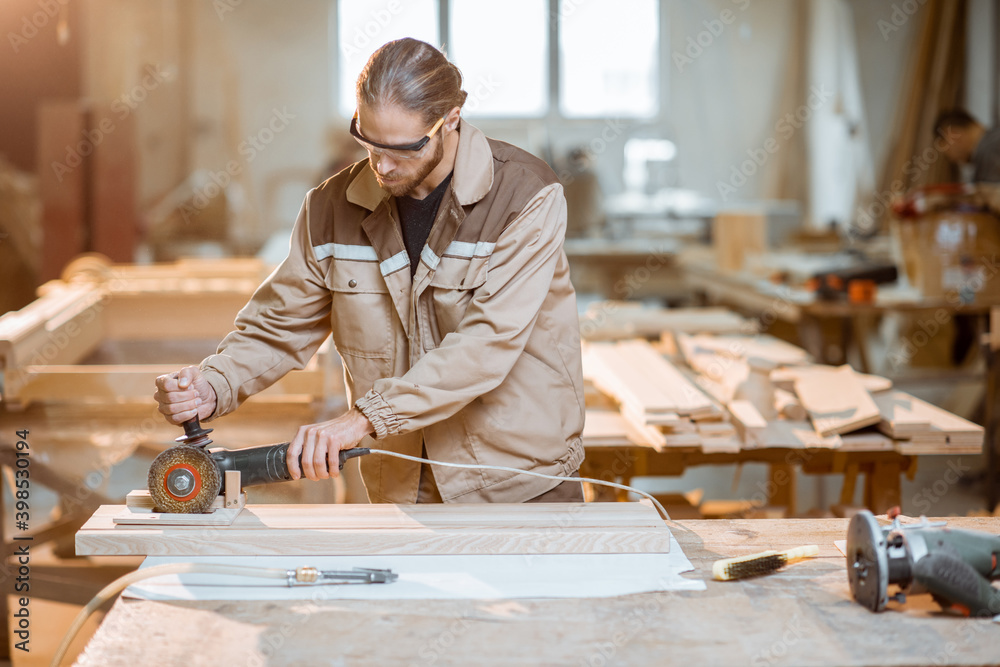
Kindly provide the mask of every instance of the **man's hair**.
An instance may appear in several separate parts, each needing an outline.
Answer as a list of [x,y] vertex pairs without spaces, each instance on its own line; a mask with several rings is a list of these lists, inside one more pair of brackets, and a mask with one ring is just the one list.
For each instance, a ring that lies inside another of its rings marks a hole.
[[373,53],[358,78],[356,89],[358,103],[376,108],[397,105],[409,111],[421,114],[427,123],[432,123],[446,114],[454,107],[462,107],[467,97],[466,91],[462,90],[462,76],[460,71],[441,51],[427,43],[411,38],[406,38],[386,43]]
[[952,129],[963,129],[980,124],[967,110],[960,108],[954,108],[940,112],[934,124],[934,130],[935,136],[947,139],[946,132]]

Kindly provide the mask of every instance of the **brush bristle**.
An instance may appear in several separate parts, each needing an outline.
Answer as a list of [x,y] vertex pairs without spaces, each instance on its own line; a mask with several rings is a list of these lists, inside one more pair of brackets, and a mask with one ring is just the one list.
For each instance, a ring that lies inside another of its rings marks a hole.
[[760,576],[772,573],[787,564],[788,560],[784,553],[771,553],[757,554],[718,562],[713,569],[714,577],[718,580],[734,580]]
[[731,563],[726,566],[726,574],[728,579],[740,579],[768,574],[777,570],[784,566],[788,560],[782,555],[770,555],[743,561]]

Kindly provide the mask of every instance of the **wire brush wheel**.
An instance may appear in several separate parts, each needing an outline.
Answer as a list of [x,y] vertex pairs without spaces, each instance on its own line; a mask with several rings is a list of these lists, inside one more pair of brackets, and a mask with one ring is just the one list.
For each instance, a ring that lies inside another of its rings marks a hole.
[[222,485],[222,477],[215,462],[204,448],[182,445],[166,450],[156,457],[150,467],[147,481],[149,492],[157,511],[169,513],[206,513],[220,493]]

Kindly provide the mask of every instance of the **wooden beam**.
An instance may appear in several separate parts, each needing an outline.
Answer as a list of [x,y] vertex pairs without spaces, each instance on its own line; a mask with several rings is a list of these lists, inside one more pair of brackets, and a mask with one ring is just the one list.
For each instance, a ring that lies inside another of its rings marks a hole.
[[76,535],[77,555],[294,555],[479,554],[628,553],[668,553],[671,534],[652,506],[641,503],[555,503],[551,504],[335,505],[259,505],[246,507],[230,527],[116,527],[112,519],[126,508],[120,505],[102,506]]

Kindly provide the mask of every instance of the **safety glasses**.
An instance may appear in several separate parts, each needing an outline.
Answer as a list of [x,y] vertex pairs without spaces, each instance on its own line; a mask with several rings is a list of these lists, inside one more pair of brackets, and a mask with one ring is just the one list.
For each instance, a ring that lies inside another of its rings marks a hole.
[[426,146],[445,121],[445,117],[440,118],[423,138],[413,143],[406,145],[387,145],[369,140],[362,136],[357,128],[358,114],[356,110],[350,125],[350,133],[361,146],[373,156],[386,155],[393,159],[406,160],[418,158],[423,154]]

